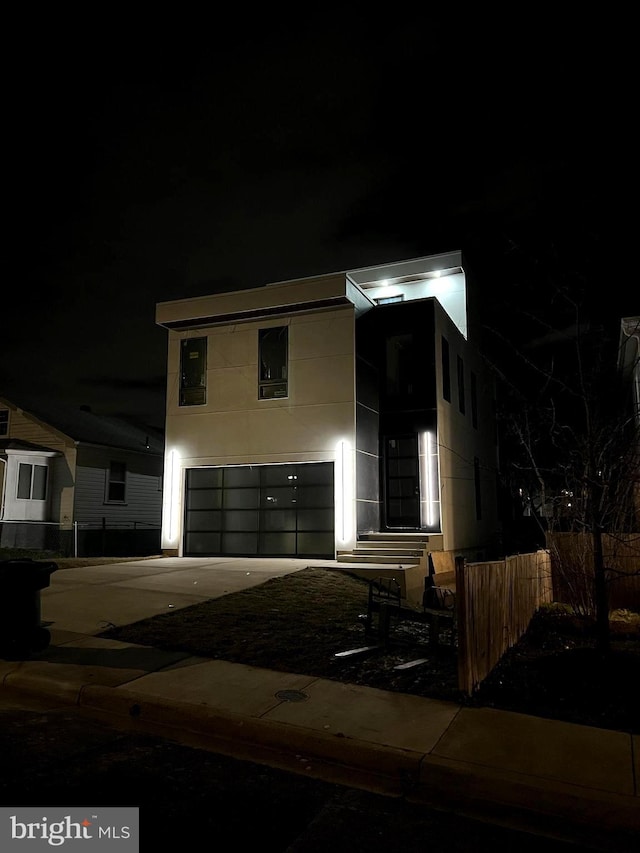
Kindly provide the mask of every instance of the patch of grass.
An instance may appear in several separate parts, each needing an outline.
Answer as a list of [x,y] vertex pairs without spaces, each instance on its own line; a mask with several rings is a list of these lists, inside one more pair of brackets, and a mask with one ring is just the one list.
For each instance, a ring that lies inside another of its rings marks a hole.
[[[606,728],[640,733],[640,710],[637,687],[640,682],[640,618],[626,611],[618,621],[628,629],[613,634],[611,656],[604,663],[598,659],[592,627],[561,606],[540,608],[526,633],[504,656],[473,697],[467,697],[457,688],[457,649],[454,635],[447,646],[429,647],[429,628],[421,622],[392,622],[390,642],[365,655],[336,658],[335,653],[374,644],[376,639],[366,636],[364,622],[358,617],[367,612],[368,584],[362,579],[337,570],[308,568],[229,595],[104,632],[103,637],[276,670],[292,672],[476,706],[493,707]],[[400,671],[393,667],[422,658],[422,664]]]
[[19,549],[0,549],[0,560],[27,560],[55,562],[59,569],[106,565],[118,563],[162,558],[162,554],[146,556],[118,557],[60,557],[56,552],[38,551]]
[[59,569],[88,567],[114,564],[128,562],[134,562],[153,559],[162,559],[162,554],[157,555],[122,557],[85,557],[61,558],[53,559]]
[[0,560],[14,560],[18,559],[23,560],[52,561],[58,558],[58,552],[52,551],[38,551],[16,548],[2,548],[0,551]]

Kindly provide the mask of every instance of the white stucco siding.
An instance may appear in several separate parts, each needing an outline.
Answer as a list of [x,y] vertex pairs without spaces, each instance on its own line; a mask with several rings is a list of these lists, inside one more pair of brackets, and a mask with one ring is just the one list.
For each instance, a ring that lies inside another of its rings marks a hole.
[[[179,407],[178,402],[180,335],[170,334],[168,368],[169,372],[166,435],[167,452],[177,446],[182,457],[198,458],[209,457],[221,458],[236,457],[251,461],[254,455],[321,453],[333,449],[337,437],[352,438],[355,428],[354,318],[351,308],[207,329],[207,401],[204,405]],[[288,397],[279,399],[258,400],[258,330],[279,325],[288,325],[289,332]]]
[[[167,504],[164,512],[180,523],[184,469],[206,465],[229,465],[335,461],[338,443],[345,440],[352,449],[355,445],[355,343],[353,306],[207,329],[201,332],[171,333],[169,341],[165,479],[173,485],[165,485]],[[258,399],[258,333],[261,328],[288,326],[288,397],[262,400]],[[207,339],[207,403],[199,406],[178,406],[180,338],[205,335]]]
[[[476,548],[495,537],[497,527],[496,490],[497,453],[495,442],[495,418],[492,387],[485,367],[475,348],[465,340],[444,312],[437,310],[435,339],[437,374],[436,391],[442,516],[443,546],[445,550],[463,550],[467,548]],[[450,402],[443,398],[441,339],[443,334],[449,344],[450,370]],[[462,357],[464,368],[465,411],[461,412],[459,407],[457,362],[458,356]],[[476,376],[477,404],[477,429],[472,424],[471,373]],[[480,518],[477,519],[475,458],[478,460],[478,473],[480,485]]]
[[326,461],[332,457],[337,442],[341,439],[352,440],[354,435],[354,408],[352,402],[327,406],[309,406],[292,409],[273,408],[248,416],[242,412],[220,413],[214,417],[169,418],[167,422],[167,453],[175,449],[182,459],[190,458],[195,464],[239,464],[296,461]]

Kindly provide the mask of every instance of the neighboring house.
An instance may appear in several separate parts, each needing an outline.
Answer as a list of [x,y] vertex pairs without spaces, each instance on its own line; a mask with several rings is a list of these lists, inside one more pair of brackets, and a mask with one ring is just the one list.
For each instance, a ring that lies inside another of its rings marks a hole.
[[168,330],[168,370],[162,551],[166,554],[333,558],[355,547],[367,533],[422,534],[432,550],[482,556],[496,544],[498,529],[496,489],[497,457],[493,387],[473,342],[472,312],[468,310],[467,277],[459,251],[397,263],[157,304],[156,322]]
[[0,547],[41,549],[80,554],[158,553],[162,498],[163,437],[157,431],[141,429],[120,419],[93,414],[87,407],[72,411],[47,407],[47,413],[20,408],[16,403],[0,398]]

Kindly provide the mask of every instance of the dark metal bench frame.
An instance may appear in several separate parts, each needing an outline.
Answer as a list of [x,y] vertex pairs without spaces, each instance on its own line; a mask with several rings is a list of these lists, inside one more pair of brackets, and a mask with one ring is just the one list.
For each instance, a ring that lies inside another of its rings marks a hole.
[[[451,628],[451,646],[453,641],[456,620],[455,603],[455,596],[452,590],[436,586],[433,582],[432,577],[428,575],[425,579],[422,610],[416,610],[402,604],[401,585],[393,578],[379,577],[369,581],[368,608],[365,618],[365,636],[375,636],[387,646],[391,641],[390,634],[392,620],[421,622],[429,624],[429,645],[434,648],[440,645],[439,640],[440,629],[443,622],[448,622]],[[378,617],[376,626],[374,617],[376,613]]]

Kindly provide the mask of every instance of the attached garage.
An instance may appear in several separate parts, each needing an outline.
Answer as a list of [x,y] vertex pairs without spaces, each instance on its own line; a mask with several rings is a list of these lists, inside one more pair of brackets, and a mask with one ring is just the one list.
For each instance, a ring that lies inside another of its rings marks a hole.
[[186,470],[186,490],[183,556],[259,556],[306,557],[333,559],[335,555],[334,462],[278,465],[229,466],[192,468]]

